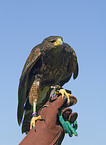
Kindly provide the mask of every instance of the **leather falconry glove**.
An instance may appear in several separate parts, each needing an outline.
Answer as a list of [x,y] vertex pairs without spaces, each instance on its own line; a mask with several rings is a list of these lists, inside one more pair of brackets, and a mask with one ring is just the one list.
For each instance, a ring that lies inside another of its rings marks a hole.
[[[44,105],[40,111],[40,115],[43,116],[44,120],[38,120],[36,123],[36,132],[33,127],[24,139],[23,139],[19,145],[60,145],[65,135],[65,134],[61,125],[58,119],[59,108],[60,110],[62,106],[63,107],[67,107],[67,105],[66,96],[64,99],[60,96],[58,97],[57,95],[51,99],[52,103],[49,102],[49,101]],[[71,124],[72,123],[77,119],[78,114],[76,112],[72,113],[72,109],[68,108],[66,108],[62,110],[62,115],[64,119],[64,120],[68,120]],[[71,96],[70,99],[70,104],[69,106],[76,104],[77,100],[74,96]]]

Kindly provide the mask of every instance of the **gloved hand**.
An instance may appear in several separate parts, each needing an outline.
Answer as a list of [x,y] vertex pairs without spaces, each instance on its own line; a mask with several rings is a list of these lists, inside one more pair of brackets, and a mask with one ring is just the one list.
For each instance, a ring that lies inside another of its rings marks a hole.
[[[52,103],[50,104],[49,100],[42,108],[40,112],[40,115],[42,115],[44,119],[45,120],[38,120],[36,123],[36,133],[33,127],[33,129],[32,129],[22,141],[19,145],[60,145],[63,139],[65,134],[58,119],[58,113],[60,108],[64,106],[66,107],[67,105],[66,96],[63,101],[63,98],[61,96],[57,97],[57,94],[56,96],[52,98]],[[77,113],[72,113],[72,110],[69,108],[65,108],[62,112],[62,114],[65,120],[67,120],[71,123],[73,123],[76,119],[78,115]],[[77,100],[74,96],[71,96],[70,102],[70,106],[76,104]]]

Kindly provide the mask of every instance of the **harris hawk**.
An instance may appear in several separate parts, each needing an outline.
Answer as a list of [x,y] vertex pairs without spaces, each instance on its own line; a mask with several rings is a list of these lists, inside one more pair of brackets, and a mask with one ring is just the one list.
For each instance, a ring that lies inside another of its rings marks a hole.
[[[51,86],[55,86],[57,85],[62,86],[69,81],[72,75],[73,75],[73,79],[76,79],[78,75],[78,66],[77,57],[75,52],[71,46],[66,43],[63,42],[63,38],[59,36],[51,36],[46,38],[45,38],[41,44],[39,44],[33,48],[24,66],[20,79],[18,91],[18,105],[17,114],[18,122],[19,126],[22,122],[22,133],[25,132],[27,133],[32,127],[35,127],[35,120],[43,118],[40,116],[33,116],[33,118],[31,113],[36,114],[36,104],[37,106],[37,112],[41,106],[44,105],[45,101],[47,101],[47,94]],[[69,101],[69,99],[70,94],[68,94],[64,89],[60,89],[60,94],[61,92],[62,96],[66,95]]]

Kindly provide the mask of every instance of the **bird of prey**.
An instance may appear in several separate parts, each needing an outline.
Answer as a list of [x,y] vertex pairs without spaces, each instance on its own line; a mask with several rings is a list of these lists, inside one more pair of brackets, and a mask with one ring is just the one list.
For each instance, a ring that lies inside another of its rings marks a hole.
[[[59,36],[51,36],[46,38],[45,38],[41,44],[39,44],[33,48],[24,66],[20,79],[18,91],[18,106],[17,115],[19,126],[22,122],[22,133],[25,132],[29,131],[29,128],[35,127],[35,123],[34,123],[36,119],[40,119],[43,117],[39,116],[38,118],[34,116],[32,118],[32,113],[36,115],[36,104],[38,108],[42,104],[43,100],[47,100],[46,96],[51,86],[53,86],[57,85],[62,86],[69,81],[72,75],[75,80],[78,75],[78,66],[77,57],[75,52],[71,46],[66,43],[63,42],[63,38]],[[61,89],[60,94],[61,92],[62,96],[66,95],[69,101],[69,94],[64,91],[66,90]],[[30,121],[31,119],[31,123],[30,125]]]

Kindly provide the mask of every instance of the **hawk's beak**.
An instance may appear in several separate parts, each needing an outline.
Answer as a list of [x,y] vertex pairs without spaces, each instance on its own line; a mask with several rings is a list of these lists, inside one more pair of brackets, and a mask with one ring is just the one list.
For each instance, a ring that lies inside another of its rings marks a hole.
[[58,38],[54,44],[54,46],[61,45],[63,44],[63,42],[61,38]]

